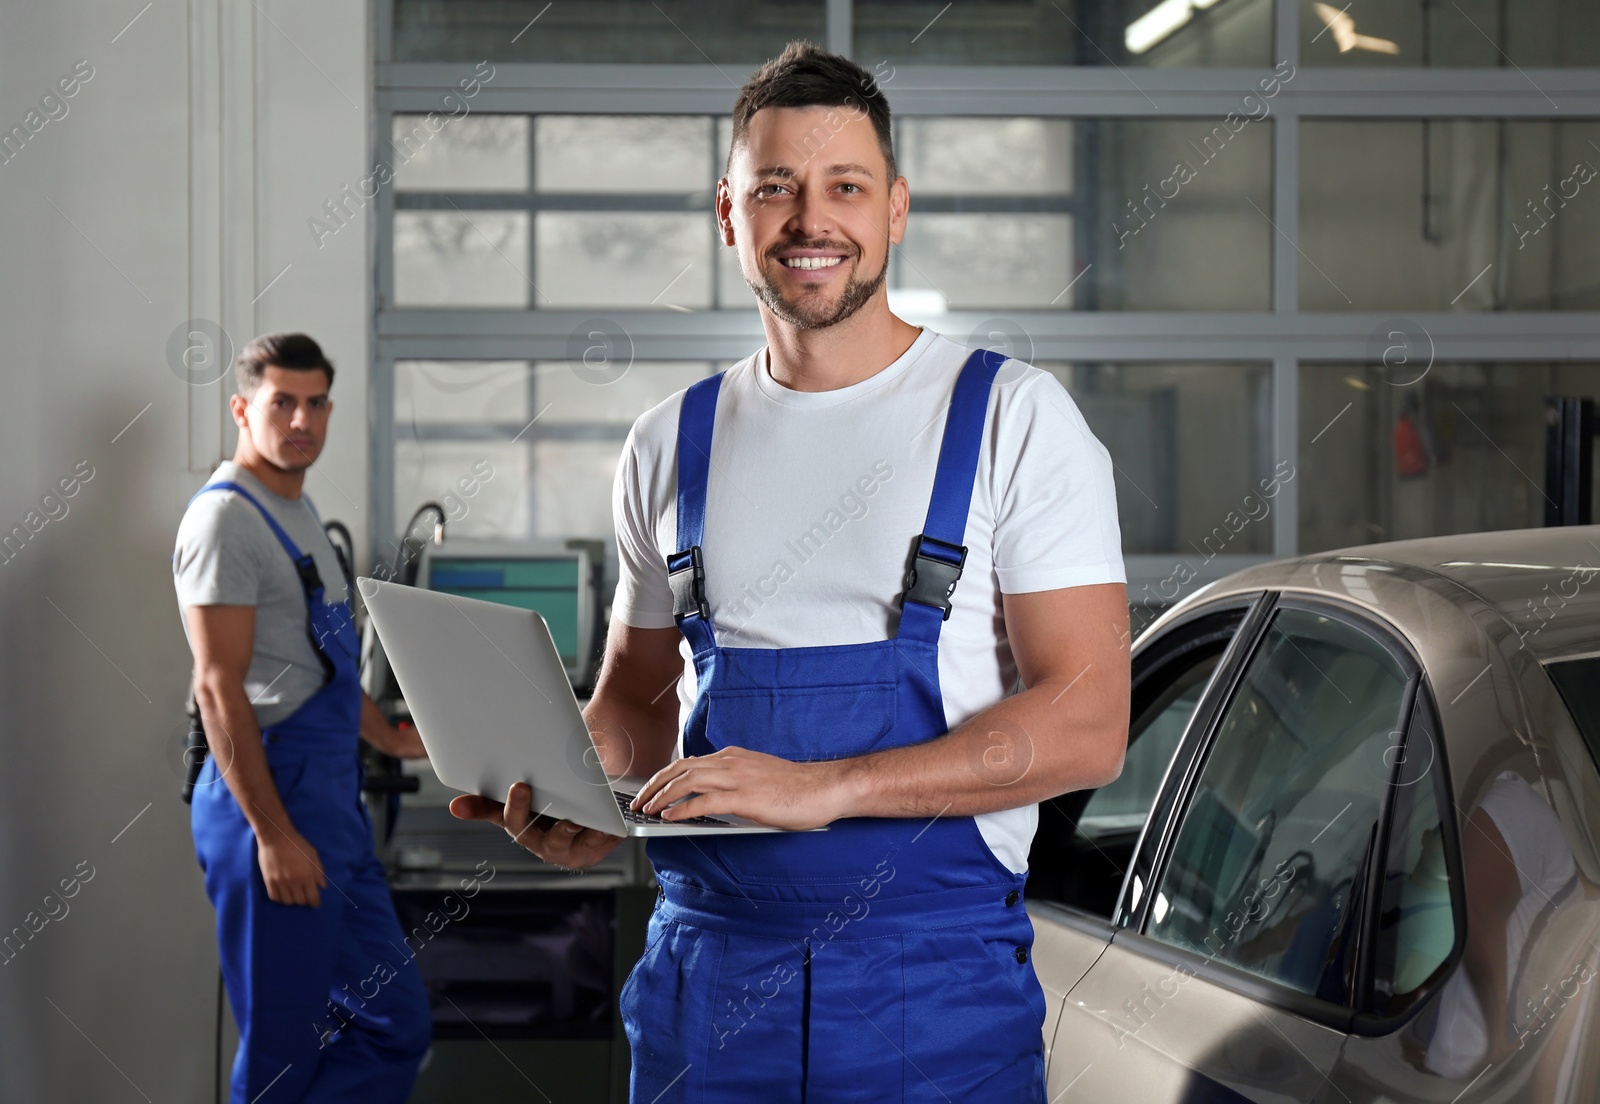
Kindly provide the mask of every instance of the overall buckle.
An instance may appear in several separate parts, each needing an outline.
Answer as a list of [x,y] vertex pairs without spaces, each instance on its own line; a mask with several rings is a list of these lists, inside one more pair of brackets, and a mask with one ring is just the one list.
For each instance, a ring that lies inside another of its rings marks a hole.
[[[962,573],[968,550],[966,545],[958,545],[933,538],[924,533],[918,536],[912,561],[906,575],[902,605],[907,601],[914,601],[942,610],[942,620],[948,620],[952,606],[949,600]],[[924,551],[928,545],[957,557],[957,562],[931,555]]]
[[706,597],[704,581],[705,575],[700,545],[695,545],[668,558],[668,579],[673,597],[673,613],[675,620],[680,621],[687,617],[698,615],[702,620],[709,621],[709,608]]

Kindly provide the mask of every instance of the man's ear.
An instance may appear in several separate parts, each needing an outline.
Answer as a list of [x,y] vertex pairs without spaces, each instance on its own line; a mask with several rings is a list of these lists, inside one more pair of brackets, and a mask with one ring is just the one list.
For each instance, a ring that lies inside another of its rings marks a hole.
[[901,176],[895,179],[890,188],[890,211],[888,231],[891,243],[900,245],[905,233],[909,209],[909,186],[905,177]]
[[236,393],[229,398],[230,413],[239,429],[244,430],[248,429],[248,424],[246,412],[249,405],[248,399]]
[[715,200],[715,209],[718,226],[725,246],[735,245],[732,217],[733,200],[728,177],[722,177],[717,184]]

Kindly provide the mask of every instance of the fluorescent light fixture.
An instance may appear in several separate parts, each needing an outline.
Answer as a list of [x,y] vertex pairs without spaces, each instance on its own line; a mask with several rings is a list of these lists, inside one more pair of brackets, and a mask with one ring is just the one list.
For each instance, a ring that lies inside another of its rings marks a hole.
[[1125,31],[1125,46],[1131,54],[1142,54],[1188,22],[1192,17],[1195,6],[1194,0],[1163,0],[1156,7],[1129,25]]

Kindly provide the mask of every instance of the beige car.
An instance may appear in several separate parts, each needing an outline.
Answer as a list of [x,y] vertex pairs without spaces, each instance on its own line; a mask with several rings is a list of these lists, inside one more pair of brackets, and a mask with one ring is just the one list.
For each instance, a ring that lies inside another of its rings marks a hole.
[[1028,891],[1037,934],[1034,961],[1048,1000],[1049,1098],[1057,1102],[1596,1102],[1600,1092],[1600,856],[1600,526],[1463,535],[1341,550],[1248,568],[1187,598],[1141,634],[1133,650],[1133,722],[1125,772],[1108,788],[1061,797],[1042,808]]

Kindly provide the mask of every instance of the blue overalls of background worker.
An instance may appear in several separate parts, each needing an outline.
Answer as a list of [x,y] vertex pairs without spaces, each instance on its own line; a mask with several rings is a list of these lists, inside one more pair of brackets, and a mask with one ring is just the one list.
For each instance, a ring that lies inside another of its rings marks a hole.
[[[294,492],[322,443],[331,374],[314,342],[300,335],[278,335],[254,341],[240,356],[239,451],[193,496],[173,561],[196,664],[196,690],[211,750],[196,781],[191,806],[192,834],[207,893],[215,909],[220,965],[240,1038],[230,1080],[232,1102],[404,1102],[410,1095],[418,1066],[431,1041],[431,1013],[416,963],[402,952],[406,944],[373,843],[373,827],[362,800],[361,737],[403,754],[416,754],[408,738],[383,721],[359,687],[358,641],[348,595],[331,602],[323,576],[334,555],[310,500]],[[257,710],[287,681],[293,710],[259,726],[259,759],[250,758],[255,716],[236,711],[246,685],[256,689],[249,703]],[[305,864],[289,878],[270,860],[274,848]],[[298,596],[304,628],[273,636],[282,623],[294,624]]]

